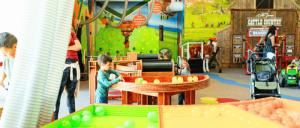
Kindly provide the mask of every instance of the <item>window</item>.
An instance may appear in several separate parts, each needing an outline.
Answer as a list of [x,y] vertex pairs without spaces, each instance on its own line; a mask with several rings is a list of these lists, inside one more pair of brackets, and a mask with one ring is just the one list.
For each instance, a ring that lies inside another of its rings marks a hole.
[[273,9],[273,4],[274,0],[256,0],[256,6],[257,8],[255,9],[269,9],[267,8]]

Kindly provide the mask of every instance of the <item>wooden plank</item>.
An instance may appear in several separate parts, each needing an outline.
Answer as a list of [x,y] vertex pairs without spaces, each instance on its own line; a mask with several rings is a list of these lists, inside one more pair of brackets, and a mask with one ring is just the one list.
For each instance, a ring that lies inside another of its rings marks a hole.
[[138,94],[136,93],[132,93],[132,102],[134,103],[138,102],[137,98]]
[[137,99],[138,105],[142,105],[142,99],[141,94],[137,94],[138,98]]
[[194,90],[190,91],[191,96],[190,94],[191,99],[191,103],[192,105],[195,104],[195,90]]
[[164,100],[165,102],[164,97],[164,93],[160,92],[159,94],[158,92],[158,105],[164,105]]
[[153,97],[153,105],[157,105],[157,100],[159,99],[157,97]]
[[127,91],[122,91],[122,105],[123,105],[127,104]]
[[185,105],[191,105],[191,95],[190,91],[186,91],[185,94]]
[[122,91],[122,105],[129,104],[127,105],[132,105],[132,93],[128,91]]
[[148,96],[148,105],[153,105],[153,97],[152,96]]
[[141,98],[142,102],[141,100],[142,105],[147,105],[148,103],[148,96],[146,95],[141,94]]

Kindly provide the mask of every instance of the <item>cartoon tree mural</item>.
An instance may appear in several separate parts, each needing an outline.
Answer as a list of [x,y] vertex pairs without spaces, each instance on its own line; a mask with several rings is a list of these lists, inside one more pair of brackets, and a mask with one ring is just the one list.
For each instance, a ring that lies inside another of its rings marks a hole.
[[125,55],[125,48],[124,41],[125,43],[125,38],[122,34],[121,30],[119,29],[108,26],[108,27],[100,29],[97,36],[96,37],[96,48],[98,55],[101,54],[107,54],[111,56],[120,55]]
[[134,29],[133,33],[132,34],[129,38],[129,51],[133,52],[137,52],[139,54],[143,53],[144,54],[158,54],[159,52],[159,43],[158,45],[159,40],[159,36],[156,34],[155,29],[149,28],[145,26],[142,26],[142,27]]

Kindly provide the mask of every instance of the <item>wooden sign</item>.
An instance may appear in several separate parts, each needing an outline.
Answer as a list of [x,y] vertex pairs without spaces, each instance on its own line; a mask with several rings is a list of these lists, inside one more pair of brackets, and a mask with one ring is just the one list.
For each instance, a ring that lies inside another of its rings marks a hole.
[[241,63],[242,55],[240,54],[233,54],[233,63]]
[[254,17],[250,17],[246,18],[248,19],[248,25],[246,26],[261,27],[266,27],[274,25],[275,26],[282,26],[281,20],[283,19],[280,17],[276,17],[273,15],[269,15],[269,13],[260,13],[262,14],[258,14]]

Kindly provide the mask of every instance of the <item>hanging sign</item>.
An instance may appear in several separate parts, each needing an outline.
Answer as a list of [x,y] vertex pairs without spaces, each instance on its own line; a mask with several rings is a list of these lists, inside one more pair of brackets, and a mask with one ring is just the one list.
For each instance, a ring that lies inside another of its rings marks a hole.
[[[134,17],[132,23],[133,21],[134,27],[138,28],[139,27],[140,27],[141,24],[145,21],[146,21],[146,17],[140,14],[140,9],[139,11],[139,15],[137,15]],[[147,24],[143,25],[146,26],[146,25]]]
[[256,26],[262,27],[266,27],[274,25],[275,26],[282,26],[282,22],[281,24],[282,18],[280,17],[274,17],[274,15],[269,15],[269,13],[263,13],[259,14],[254,17],[250,17],[246,18],[248,19],[248,25],[246,26],[253,26],[258,27]]
[[[267,32],[268,34],[268,29],[250,29],[249,32],[249,37],[259,37],[266,36]],[[277,36],[277,31],[275,31],[275,36]]]
[[[155,1],[153,12],[153,14],[157,14],[161,12],[162,10],[162,6],[160,2],[159,1]],[[152,4],[152,2],[149,7],[150,11],[151,10]]]

